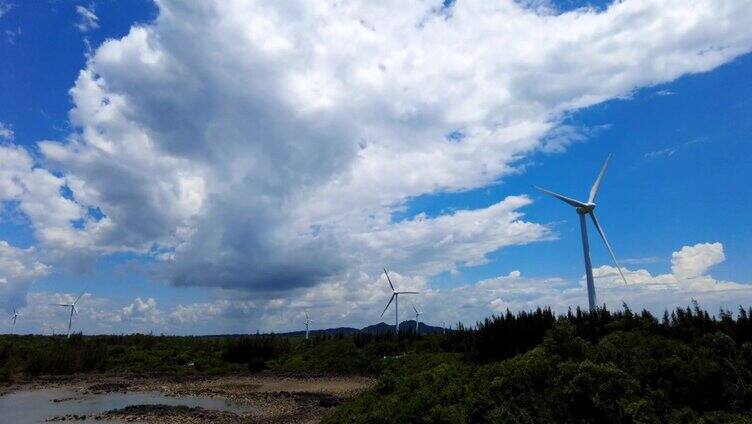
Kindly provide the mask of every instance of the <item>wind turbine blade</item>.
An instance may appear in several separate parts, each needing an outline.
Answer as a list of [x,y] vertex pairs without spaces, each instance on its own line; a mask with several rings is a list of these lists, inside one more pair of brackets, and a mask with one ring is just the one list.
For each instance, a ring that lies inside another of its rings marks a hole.
[[590,191],[588,203],[593,203],[596,197],[598,191],[601,184],[602,179],[609,164],[610,158],[611,160],[611,155],[609,154],[601,170]]
[[532,186],[540,191],[550,195],[558,199],[563,201],[568,204],[575,207],[586,207],[587,205],[581,202],[562,195],[546,189],[536,186]]
[[394,299],[396,295],[397,294],[393,294],[386,306],[383,312],[382,312],[381,316],[382,318],[384,314]]
[[413,308],[416,314],[420,314],[419,313],[415,306],[413,305],[415,304],[411,305]]
[[590,212],[590,216],[597,230],[604,242],[610,254],[612,259],[624,282],[627,284],[627,281],[617,260],[611,248],[604,232],[599,224],[594,212]]
[[77,303],[84,294],[85,294],[86,290],[85,288],[84,290],[76,299],[73,303],[73,305],[77,304]]
[[65,307],[69,307],[72,305],[68,304],[58,304],[60,303],[56,304],[54,303],[49,305],[58,306]]
[[419,292],[411,291],[403,291],[401,292],[397,292],[395,293],[402,294],[419,294]]
[[387,270],[384,267],[384,272],[387,278],[389,284],[393,292],[395,291],[394,287],[392,283],[388,274]]

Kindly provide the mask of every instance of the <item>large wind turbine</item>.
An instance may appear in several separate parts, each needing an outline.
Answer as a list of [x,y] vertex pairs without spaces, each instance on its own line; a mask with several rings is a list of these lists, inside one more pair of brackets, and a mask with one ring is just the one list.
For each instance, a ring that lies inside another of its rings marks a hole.
[[12,323],[12,327],[11,334],[14,334],[14,331],[16,323],[18,317],[22,315],[17,312],[15,308],[13,308]]
[[314,321],[310,321],[308,313],[309,312],[305,311],[306,320],[305,321],[305,339],[308,340],[309,338],[309,324]]
[[596,206],[595,201],[601,182],[610,160],[611,156],[609,155],[605,162],[590,191],[587,203],[582,202],[542,188],[535,186],[535,188],[560,200],[576,208],[576,210],[579,216],[584,257],[587,282],[587,286],[589,306],[590,311],[596,310],[596,297],[591,263],[585,215],[589,215],[596,229],[600,235],[613,260],[616,267],[625,283],[628,283],[607,240],[606,236],[597,219],[594,210]]
[[416,335],[420,334],[419,333],[419,318],[421,314],[423,313],[418,311],[414,304],[412,306],[415,312],[416,320]]
[[72,318],[75,312],[77,315],[76,305],[77,303],[81,298],[85,292],[85,290],[83,291],[73,303],[67,304],[59,303],[61,304],[54,304],[52,305],[70,308],[68,331],[67,337],[69,338],[71,333],[72,322]]
[[395,334],[398,338],[399,329],[398,312],[398,296],[401,294],[419,294],[418,292],[410,291],[396,291],[389,277],[388,273],[386,269],[383,269],[393,293],[390,299],[381,315],[382,317],[394,299],[395,303]]

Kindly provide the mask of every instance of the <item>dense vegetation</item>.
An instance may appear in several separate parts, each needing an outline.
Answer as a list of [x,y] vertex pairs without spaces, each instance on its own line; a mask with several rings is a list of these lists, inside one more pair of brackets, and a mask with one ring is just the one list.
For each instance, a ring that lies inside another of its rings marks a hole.
[[327,418],[328,423],[431,422],[748,422],[752,422],[752,310],[740,309],[736,316],[723,311],[715,318],[695,305],[657,318],[645,311],[636,314],[626,307],[617,313],[602,309],[592,314],[578,310],[558,317],[547,309],[491,317],[471,328],[461,326],[453,332],[423,336],[406,333],[397,346],[392,334],[317,335],[307,342],[301,338],[270,335],[218,338],[147,336],[77,336],[72,337],[0,336],[0,380],[6,381],[35,375],[83,372],[116,372],[193,374],[218,374],[255,372],[266,369],[281,373],[319,373],[366,374],[380,376],[376,387],[343,405]]
[[448,423],[505,422],[524,423],[650,423],[729,422],[752,423],[752,311],[740,310],[737,320],[724,311],[717,320],[695,305],[695,309],[680,309],[659,321],[646,311],[636,316],[628,308],[615,314],[602,309],[594,315],[577,311],[555,319],[549,310],[493,317],[480,324],[476,330],[461,330],[443,338],[441,352],[409,355],[401,361],[393,361],[384,371],[376,387],[344,405],[327,418],[326,423],[373,423],[404,422]]

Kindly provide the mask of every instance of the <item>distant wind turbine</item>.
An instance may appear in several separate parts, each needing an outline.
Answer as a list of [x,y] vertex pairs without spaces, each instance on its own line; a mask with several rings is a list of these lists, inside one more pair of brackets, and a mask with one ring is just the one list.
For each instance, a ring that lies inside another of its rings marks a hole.
[[423,313],[418,311],[414,304],[412,306],[415,312],[416,320],[416,335],[420,334],[419,333],[419,318],[421,314]]
[[398,309],[398,296],[401,294],[419,294],[418,292],[410,291],[396,291],[391,281],[386,269],[383,269],[393,293],[390,299],[381,315],[382,317],[394,299],[395,303],[395,336],[398,337],[399,332]]
[[537,189],[562,201],[576,208],[576,210],[579,216],[585,265],[589,306],[590,311],[596,310],[596,298],[592,268],[590,257],[585,215],[589,215],[596,229],[600,235],[614,262],[614,263],[626,285],[627,281],[607,240],[606,236],[597,219],[594,210],[596,206],[595,199],[601,184],[602,179],[608,166],[611,156],[609,155],[605,162],[590,191],[588,202],[586,203],[567,197],[549,190],[534,186]]
[[11,334],[14,334],[14,331],[16,323],[18,317],[23,316],[17,312],[15,308],[13,308],[12,323],[12,327]]
[[67,336],[69,339],[71,332],[72,322],[72,318],[75,312],[77,315],[76,305],[77,303],[85,293],[85,289],[73,303],[67,304],[59,303],[61,304],[52,304],[52,305],[70,308],[69,322],[68,327],[68,332]]
[[446,332],[446,323],[445,321],[441,321],[442,325],[442,334],[445,334]]
[[309,319],[309,316],[307,311],[305,311],[306,320],[305,323],[305,339],[308,340],[309,338],[309,324],[313,322],[313,321]]

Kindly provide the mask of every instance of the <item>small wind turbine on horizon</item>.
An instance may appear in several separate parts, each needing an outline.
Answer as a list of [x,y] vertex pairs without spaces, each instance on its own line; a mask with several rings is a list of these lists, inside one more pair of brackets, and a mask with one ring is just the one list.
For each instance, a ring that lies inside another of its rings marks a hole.
[[15,308],[13,308],[12,323],[11,335],[12,334],[14,334],[14,331],[16,323],[18,317],[23,316],[17,312]]
[[589,306],[590,311],[596,310],[596,297],[591,263],[585,215],[589,215],[595,227],[602,239],[614,262],[619,273],[626,285],[627,281],[617,260],[607,240],[606,236],[597,219],[594,210],[596,206],[595,200],[604,175],[610,161],[611,155],[609,155],[606,160],[590,191],[587,203],[582,202],[562,195],[549,190],[534,186],[538,190],[554,197],[576,208],[579,217],[581,232],[586,274]]
[[441,321],[442,325],[442,334],[445,334],[446,332],[446,323],[445,321]]
[[421,314],[423,313],[418,311],[414,304],[412,304],[412,306],[415,312],[416,320],[416,335],[420,334],[419,333],[419,318]]
[[410,291],[396,291],[393,285],[386,269],[383,269],[389,284],[392,291],[392,295],[384,310],[381,315],[382,317],[388,308],[391,304],[394,299],[395,303],[395,336],[398,337],[399,332],[398,309],[398,296],[401,294],[419,294],[418,292]]
[[309,324],[313,322],[314,321],[310,320],[309,315],[307,311],[305,311],[306,320],[305,321],[305,340],[308,340],[309,338]]
[[61,303],[57,304],[53,304],[51,305],[70,308],[70,312],[67,337],[70,338],[72,323],[72,318],[75,312],[77,315],[76,305],[81,298],[85,293],[85,289],[76,299],[73,303],[67,304]]

